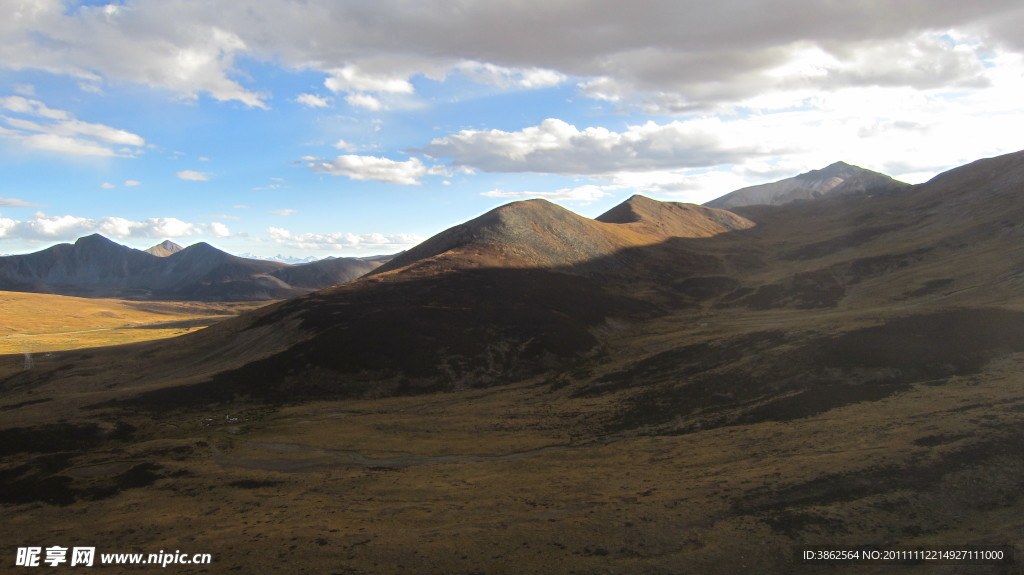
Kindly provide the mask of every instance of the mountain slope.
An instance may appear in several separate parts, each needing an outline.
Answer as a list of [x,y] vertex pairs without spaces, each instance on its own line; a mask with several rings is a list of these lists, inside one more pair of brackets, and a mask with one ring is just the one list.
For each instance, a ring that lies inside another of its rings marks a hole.
[[706,203],[706,206],[723,209],[730,209],[751,205],[780,205],[799,200],[807,200],[830,196],[852,195],[873,192],[878,193],[896,190],[908,186],[886,175],[841,162],[837,162],[824,168],[775,182],[748,187],[737,190]]
[[319,289],[351,281],[374,270],[391,257],[372,259],[345,257],[347,258],[330,258],[279,269],[269,274],[296,288]]
[[419,245],[397,256],[374,272],[378,274],[412,266],[425,272],[462,267],[563,267],[607,258],[626,247],[652,244],[670,237],[704,237],[752,226],[751,222],[734,214],[700,206],[659,202],[635,195],[618,207],[594,220],[582,217],[543,199],[514,202],[495,209],[479,217],[435,235]]
[[132,292],[143,289],[144,282],[140,278],[147,277],[159,268],[158,260],[152,255],[117,244],[97,234],[78,239],[74,244],[60,244],[33,254],[8,256],[0,258],[0,289],[15,291],[36,291],[62,293],[70,295],[86,295],[90,292],[111,289]]
[[62,244],[31,254],[0,257],[0,290],[27,291],[89,297],[109,297],[214,300],[232,301],[281,299],[332,286],[357,277],[379,265],[379,261],[366,261],[353,258],[343,258],[299,265],[236,257],[203,242],[181,249],[171,242],[164,242],[146,251],[136,250],[113,242],[97,234],[78,239],[74,244]]

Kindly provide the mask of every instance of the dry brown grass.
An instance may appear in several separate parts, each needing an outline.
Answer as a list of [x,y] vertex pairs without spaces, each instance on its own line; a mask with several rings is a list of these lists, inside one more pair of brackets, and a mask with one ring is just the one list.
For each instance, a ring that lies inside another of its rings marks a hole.
[[246,310],[262,306],[267,303],[138,302],[114,299],[98,299],[19,292],[0,292],[0,355],[30,352],[48,352],[116,345],[167,338],[205,327]]

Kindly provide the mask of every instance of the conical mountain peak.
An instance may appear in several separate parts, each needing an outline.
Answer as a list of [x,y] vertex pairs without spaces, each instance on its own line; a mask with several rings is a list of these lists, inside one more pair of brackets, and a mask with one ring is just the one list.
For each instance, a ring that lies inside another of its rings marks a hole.
[[183,247],[169,240],[164,240],[164,241],[145,250],[146,252],[159,257],[165,257],[182,250]]

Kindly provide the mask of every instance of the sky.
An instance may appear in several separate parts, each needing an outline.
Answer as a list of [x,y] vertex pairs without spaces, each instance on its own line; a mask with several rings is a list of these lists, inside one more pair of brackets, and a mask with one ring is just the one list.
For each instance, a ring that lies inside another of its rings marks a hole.
[[696,1],[546,0],[198,0],[122,1],[0,0],[0,222],[0,255],[32,252],[96,232],[140,250],[168,239],[186,246],[203,240],[227,252],[259,256],[366,256],[399,252],[441,231],[511,201],[541,197],[593,218],[636,193],[667,201],[702,203],[741,187],[779,180],[842,160],[914,184],[973,160],[1024,149],[1024,4],[1017,0],[743,0]]

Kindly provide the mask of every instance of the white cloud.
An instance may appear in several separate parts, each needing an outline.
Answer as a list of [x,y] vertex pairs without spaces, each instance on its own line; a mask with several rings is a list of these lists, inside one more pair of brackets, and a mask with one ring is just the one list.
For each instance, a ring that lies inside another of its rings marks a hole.
[[271,240],[282,245],[297,249],[310,250],[377,250],[387,253],[408,249],[422,242],[424,238],[415,234],[382,234],[378,233],[360,234],[335,232],[331,233],[310,233],[294,234],[283,228],[271,227],[267,229]]
[[69,120],[71,117],[69,113],[65,111],[50,109],[43,103],[39,101],[19,96],[10,96],[8,97],[0,98],[0,107],[12,112],[54,120]]
[[235,55],[247,53],[248,47],[238,32],[231,30],[232,22],[218,23],[218,17],[189,2],[173,2],[151,7],[146,5],[127,7],[113,11],[101,6],[77,6],[67,10],[63,2],[48,0],[37,2],[23,2],[24,6],[6,11],[5,25],[0,26],[0,60],[10,67],[21,69],[34,68],[77,78],[85,89],[98,90],[105,80],[138,82],[171,90],[186,98],[195,98],[203,92],[218,100],[237,100],[254,107],[266,107],[262,96],[246,89],[233,79]]
[[215,237],[228,237],[230,232],[227,226],[221,222],[203,223],[189,223],[173,217],[150,218],[140,221],[113,216],[96,219],[70,215],[50,216],[42,212],[37,212],[28,220],[16,220],[0,217],[0,237],[16,239],[57,241],[69,241],[89,234],[96,233],[115,238],[175,238],[199,235],[205,233]]
[[228,226],[220,222],[211,222],[208,226],[209,231],[211,235],[215,237],[220,238],[230,237],[231,234]]
[[41,150],[73,155],[96,156],[114,157],[119,155],[116,151],[98,144],[73,138],[51,134],[37,134],[17,137],[19,141],[28,147]]
[[141,185],[141,182],[136,180],[125,180],[124,185],[128,187],[132,187]]
[[297,212],[297,210],[293,209],[280,209],[276,210],[272,210],[271,213],[276,215],[289,216]]
[[586,174],[605,174],[623,171],[646,171],[669,168],[687,168],[720,165],[774,152],[771,141],[734,138],[719,119],[703,118],[683,122],[677,121],[666,124],[647,123],[628,127],[624,132],[614,132],[602,127],[592,127],[581,130],[561,120],[548,118],[539,125],[514,132],[495,130],[465,130],[453,135],[433,140],[428,146],[413,152],[422,152],[434,157],[449,157],[456,167],[467,167],[492,172],[531,172],[569,175]]
[[175,218],[149,218],[147,222],[145,235],[152,237],[182,237],[196,234],[199,228],[196,224],[188,223]]
[[371,95],[363,93],[348,94],[345,99],[347,103],[354,107],[365,108],[372,111],[378,111],[385,108],[384,104],[377,98]]
[[330,100],[313,94],[303,93],[296,98],[296,101],[310,108],[326,108],[330,107]]
[[[67,112],[50,108],[40,101],[19,96],[0,97],[0,108],[18,116],[2,116],[3,121],[13,129],[0,129],[0,136],[16,141],[29,148],[75,155],[108,156],[133,156],[146,142],[141,136],[126,131],[99,124],[80,121]],[[114,145],[129,146],[114,149]]]
[[117,186],[109,182],[105,182],[99,186],[101,187],[99,188],[106,189],[113,189]]
[[17,221],[7,218],[0,216],[0,238],[9,237],[17,225]]
[[324,85],[333,92],[368,92],[402,94],[412,94],[415,90],[407,76],[375,72],[364,70],[355,65],[348,65],[344,67],[328,70],[330,76],[325,80]]
[[456,65],[455,70],[479,83],[489,84],[505,88],[514,87],[528,89],[535,89],[556,86],[568,80],[566,75],[554,70],[534,67],[530,68],[513,68],[475,61],[466,61]]
[[30,221],[18,222],[9,235],[37,239],[57,238],[68,239],[88,234],[95,224],[94,220],[69,215],[61,216],[48,216],[41,212],[37,212]]
[[416,157],[402,162],[381,157],[354,155],[341,155],[332,160],[315,159],[308,164],[314,172],[345,176],[357,180],[374,180],[389,183],[404,185],[420,185],[419,179],[428,174],[435,175],[444,172],[438,167],[427,167]]
[[175,174],[180,179],[192,181],[208,181],[210,176],[206,173],[190,170],[186,170],[184,171],[180,171]]
[[139,228],[144,224],[118,217],[106,217],[99,223],[98,228],[99,233],[108,236],[122,238],[132,236],[134,230]]

